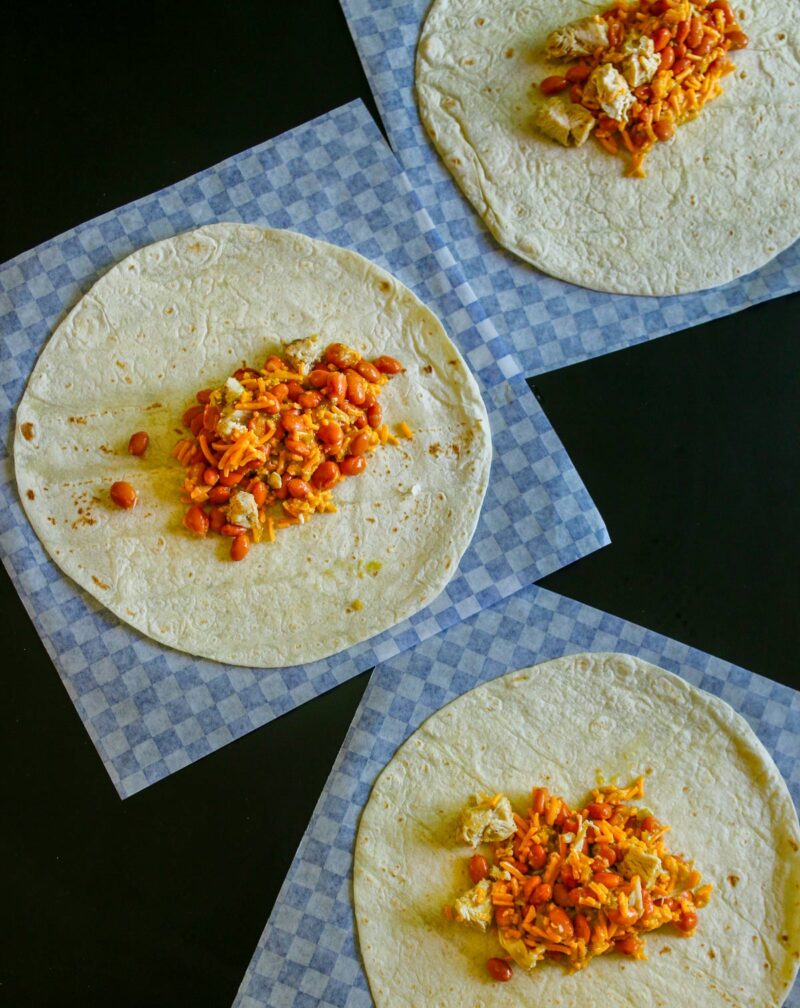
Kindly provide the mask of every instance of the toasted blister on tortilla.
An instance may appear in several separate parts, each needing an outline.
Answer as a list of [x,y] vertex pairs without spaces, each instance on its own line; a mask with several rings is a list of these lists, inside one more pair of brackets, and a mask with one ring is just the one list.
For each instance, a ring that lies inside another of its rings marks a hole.
[[[451,578],[476,526],[492,460],[488,417],[475,380],[436,316],[402,283],[356,253],[292,232],[238,224],[214,224],[147,246],[112,267],[68,313],[41,354],[18,409],[14,456],[19,495],[35,531],[59,567],[115,614],[155,640],[190,653],[234,664],[271,667],[307,662],[330,655],[387,629],[431,602]],[[243,365],[261,367],[266,358],[296,340],[308,340],[312,359],[334,342],[344,342],[368,358],[388,353],[404,364],[381,398],[384,420],[392,430],[405,423],[412,434],[370,455],[366,472],[335,487],[336,511],[283,531],[273,543],[254,543],[244,565],[229,561],[230,539],[195,537],[183,527],[179,495],[185,472],[171,453],[184,432],[180,419],[199,389],[216,387]],[[138,505],[124,512],[110,502],[109,488],[122,479],[138,491]],[[149,447],[141,459],[128,454],[128,439],[136,430],[149,433]]]
[[[360,949],[376,1008],[448,1008],[452,1005],[516,1008],[533,1005],[629,1005],[777,1008],[791,985],[800,955],[800,826],[787,788],[776,766],[745,720],[723,701],[636,657],[595,652],[556,659],[479,685],[433,714],[397,751],[375,783],[360,822],[354,857],[354,902]],[[488,958],[505,956],[493,925],[484,931],[445,917],[442,911],[472,886],[468,866],[475,849],[459,834],[460,813],[473,793],[504,793],[520,815],[530,806],[532,784],[546,786],[576,807],[600,774],[624,784],[641,773],[646,777],[647,804],[669,827],[669,848],[692,858],[714,890],[691,939],[670,926],[646,934],[647,960],[635,961],[613,952],[569,976],[558,963],[542,961],[529,973],[517,966],[509,983],[493,981],[486,968]]]
[[[422,28],[417,50],[415,84],[421,119],[441,158],[498,243],[551,276],[597,290],[638,295],[670,295],[710,288],[755,270],[794,242],[800,234],[800,24],[793,0],[751,0],[741,8],[750,46],[734,53],[735,71],[723,79],[723,93],[648,155],[646,178],[626,178],[617,159],[567,122],[568,90],[556,101],[540,93],[539,84],[551,75],[563,75],[568,67],[557,54],[583,51],[587,46],[566,45],[575,35],[574,26],[548,56],[548,37],[581,18],[589,28],[608,3],[593,6],[577,0],[555,5],[538,0],[521,4],[513,0],[434,0]],[[629,79],[643,81],[643,65],[622,64]]]

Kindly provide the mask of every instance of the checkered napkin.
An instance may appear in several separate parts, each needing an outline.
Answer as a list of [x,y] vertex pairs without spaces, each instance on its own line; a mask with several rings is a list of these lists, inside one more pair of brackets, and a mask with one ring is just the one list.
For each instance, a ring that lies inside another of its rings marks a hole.
[[[610,615],[534,586],[386,663],[375,670],[312,817],[234,1002],[235,1008],[369,1008],[372,1003],[356,943],[351,895],[352,857],[359,817],[375,779],[398,747],[432,713],[473,686],[513,670],[567,654],[588,651],[627,652],[678,674],[690,683],[726,700],[744,716],[771,754],[787,782],[795,804],[800,804],[800,693]],[[800,985],[795,984],[785,1008],[800,1008]]]
[[498,333],[509,341],[527,375],[533,375],[709,321],[759,303],[800,289],[800,241],[757,271],[721,287],[694,294],[656,298],[615,295],[595,292],[546,276],[498,246],[439,159],[420,122],[413,91],[414,60],[420,28],[431,0],[340,0],[394,150],[443,238],[450,246]]
[[[362,103],[342,108],[175,185],[83,225],[19,257],[0,269],[0,406],[6,431],[0,480],[0,555],[120,794],[125,797],[389,657],[608,542],[603,523],[564,450],[430,220]],[[297,229],[357,251],[399,276],[440,316],[477,375],[489,413],[495,448],[491,482],[475,538],[447,589],[427,608],[387,632],[327,660],[292,668],[262,671],[197,660],[159,645],[119,621],[58,571],[33,534],[18,501],[10,455],[13,414],[35,360],[57,321],[109,266],[138,247],[199,225],[220,220],[250,222]]]

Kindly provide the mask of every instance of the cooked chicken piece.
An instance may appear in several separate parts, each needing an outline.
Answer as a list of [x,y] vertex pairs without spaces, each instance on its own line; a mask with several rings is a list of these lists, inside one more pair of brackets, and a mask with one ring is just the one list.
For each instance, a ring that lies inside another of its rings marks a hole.
[[259,524],[258,507],[253,495],[245,491],[238,491],[231,496],[227,508],[227,515],[229,523],[249,528],[253,528]]
[[244,433],[247,429],[247,422],[251,417],[246,411],[236,410],[229,404],[222,411],[216,427],[217,432],[220,436],[229,438]]
[[245,390],[244,386],[234,377],[230,376],[225,382],[223,394],[225,402],[229,404],[234,404],[238,402]]
[[309,367],[319,356],[320,347],[318,335],[296,340],[284,346],[283,354],[289,365],[298,373],[305,374]]
[[651,82],[660,66],[661,58],[654,50],[653,40],[645,35],[637,38],[631,38],[626,41],[624,49],[628,54],[622,64],[622,74],[632,89]]
[[608,46],[608,25],[598,14],[580,19],[555,30],[547,37],[545,55],[551,59],[571,59],[593,53],[599,47]]
[[585,99],[597,101],[604,112],[610,117],[622,123],[626,123],[630,109],[635,100],[626,80],[612,64],[601,64],[592,72],[587,81],[583,94]]
[[655,883],[657,878],[664,870],[658,856],[636,846],[630,846],[620,865],[620,874],[629,879],[636,875],[640,877],[642,884],[646,889],[650,889]]
[[501,945],[521,968],[527,971],[532,970],[545,955],[545,950],[542,948],[536,952],[528,947],[521,939],[512,939],[505,937],[502,931],[498,931],[498,939]]
[[453,906],[454,918],[457,922],[473,926],[483,931],[493,922],[493,908],[491,900],[491,883],[488,879],[484,879],[456,900]]
[[535,125],[553,139],[566,146],[581,146],[588,138],[595,125],[596,121],[590,112],[580,105],[567,102],[560,98],[554,98],[549,100],[540,107],[535,119]]
[[463,809],[461,815],[461,838],[475,849],[481,843],[503,840],[512,835],[517,829],[509,799],[499,794],[493,797],[482,795],[473,795],[468,806]]

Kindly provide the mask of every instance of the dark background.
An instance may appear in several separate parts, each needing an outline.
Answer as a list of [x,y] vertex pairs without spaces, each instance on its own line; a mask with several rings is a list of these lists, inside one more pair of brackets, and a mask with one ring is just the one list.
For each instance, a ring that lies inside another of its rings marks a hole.
[[[181,1006],[227,1008],[234,995],[367,680],[367,673],[121,803],[5,573],[0,574],[5,661],[2,690],[3,826],[0,832],[5,920],[12,932],[0,945],[0,1002],[15,1006]],[[800,298],[794,295],[689,331],[539,377],[532,384],[607,522],[613,545],[545,579],[546,586],[784,682],[798,686],[800,549],[797,496],[800,479]],[[375,108],[337,0],[227,5],[99,6],[73,4],[6,15],[0,62],[4,111],[1,262],[74,225],[195,172],[358,96]]]

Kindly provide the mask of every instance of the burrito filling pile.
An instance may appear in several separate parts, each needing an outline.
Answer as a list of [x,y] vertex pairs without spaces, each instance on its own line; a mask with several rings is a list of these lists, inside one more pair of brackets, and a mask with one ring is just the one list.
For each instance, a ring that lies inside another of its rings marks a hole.
[[544,51],[548,58],[572,64],[561,73],[542,79],[538,88],[549,98],[537,113],[536,123],[542,131],[565,145],[582,145],[593,131],[596,139],[611,154],[621,153],[630,159],[626,175],[644,178],[643,161],[656,142],[670,140],[677,126],[695,117],[706,103],[722,93],[720,79],[735,69],[727,54],[749,43],[728,0],[641,0],[629,6],[622,2],[598,15],[587,17],[551,32]]
[[642,777],[626,788],[607,786],[596,788],[584,808],[574,810],[544,787],[535,788],[525,817],[516,814],[504,795],[475,795],[461,814],[461,838],[476,849],[482,844],[491,844],[491,857],[476,852],[468,862],[473,887],[444,910],[445,918],[483,930],[496,925],[498,941],[507,955],[488,959],[487,968],[492,977],[500,981],[512,979],[511,961],[530,971],[545,957],[559,959],[573,972],[586,966],[593,957],[612,951],[645,960],[643,934],[671,923],[689,937],[698,924],[697,910],[708,903],[713,886],[701,884],[700,873],[680,855],[669,853],[663,838],[668,829],[647,809],[628,804],[645,793]]
[[[370,362],[342,343],[330,344],[319,359],[308,362],[308,348],[314,340],[300,340],[288,345],[282,357],[270,356],[262,369],[240,368],[220,388],[200,390],[196,403],[182,415],[191,436],[180,439],[172,453],[186,468],[182,500],[189,505],[184,517],[185,528],[203,538],[209,530],[232,538],[231,558],[242,560],[253,541],[274,540],[275,530],[302,523],[316,512],[336,512],[331,493],[338,481],[365,471],[368,454],[383,443],[399,443],[383,421],[379,396],[388,379],[404,369],[396,359],[383,355]],[[405,423],[399,425],[399,434],[409,438],[413,433]]]

